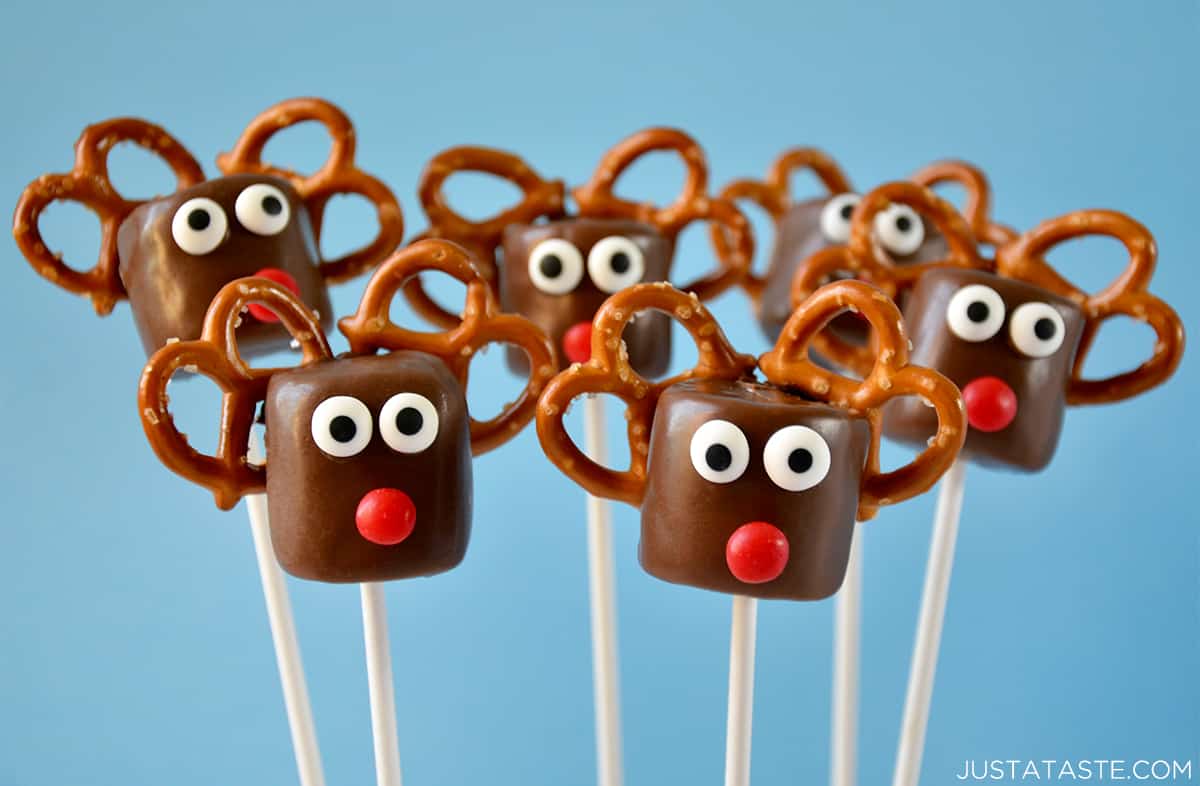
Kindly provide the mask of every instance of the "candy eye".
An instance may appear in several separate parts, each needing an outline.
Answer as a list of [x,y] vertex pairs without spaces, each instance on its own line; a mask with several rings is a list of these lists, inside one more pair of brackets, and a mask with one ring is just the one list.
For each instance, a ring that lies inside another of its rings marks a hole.
[[901,256],[910,255],[919,249],[925,238],[924,226],[918,214],[907,205],[893,204],[875,217],[874,224],[875,231],[880,241],[889,252]]
[[394,450],[403,453],[418,453],[429,447],[437,436],[439,428],[439,418],[436,408],[428,398],[415,393],[398,393],[389,398],[380,411],[380,432],[386,444]]
[[314,410],[311,421],[311,432],[317,447],[330,456],[341,458],[351,457],[361,452],[369,444],[372,434],[372,421],[371,414],[364,402],[349,396],[333,396],[321,402]]
[[191,255],[205,255],[217,248],[226,236],[228,227],[226,214],[220,205],[208,198],[198,197],[189,200],[182,204],[173,216],[171,228],[173,238],[180,249]]
[[749,444],[744,434],[736,425],[724,420],[710,420],[701,425],[693,435],[690,445],[690,455],[694,468],[705,479],[715,483],[730,483],[742,475],[749,463]]
[[848,241],[850,235],[851,219],[854,210],[862,199],[859,195],[852,193],[844,193],[833,197],[825,204],[820,216],[820,226],[822,234],[829,243],[842,244]]
[[558,295],[566,294],[574,290],[582,279],[584,270],[584,263],[580,250],[565,240],[554,238],[542,241],[533,250],[529,257],[528,272],[531,280],[537,289],[547,294]]
[[235,213],[238,220],[245,228],[256,234],[266,236],[276,235],[287,226],[290,216],[290,207],[287,199],[281,190],[272,185],[260,183],[249,186],[238,195],[235,204]]
[[604,292],[612,294],[640,282],[645,272],[644,256],[638,245],[629,238],[620,236],[609,236],[596,243],[589,252],[587,262],[588,272],[594,284]]
[[831,463],[831,454],[827,442],[814,430],[806,426],[792,425],[776,431],[769,439],[764,449],[764,465],[769,477],[781,489],[795,492],[807,490],[819,484],[827,476]]
[[1065,333],[1065,325],[1061,314],[1054,308],[1046,303],[1031,302],[1020,305],[1013,311],[1010,321],[1010,336],[1017,349],[1024,354],[1036,358],[1047,357],[1059,349],[1064,341]]
[[984,341],[995,335],[1003,325],[1005,314],[1004,302],[996,291],[984,285],[975,284],[963,287],[952,296],[947,309],[947,324],[954,334],[965,341],[974,342]]

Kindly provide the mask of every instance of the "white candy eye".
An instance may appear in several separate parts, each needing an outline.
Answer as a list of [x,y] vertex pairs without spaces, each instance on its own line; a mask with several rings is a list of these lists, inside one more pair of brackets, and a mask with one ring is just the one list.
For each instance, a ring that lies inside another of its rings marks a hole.
[[389,398],[380,411],[380,432],[386,444],[394,450],[403,453],[418,453],[429,447],[437,436],[439,428],[439,418],[435,406],[424,396],[414,393],[398,393]]
[[311,421],[311,432],[315,443],[323,452],[333,457],[346,458],[358,454],[369,444],[372,434],[372,416],[366,405],[356,398],[342,395],[325,399],[314,410]]
[[286,227],[290,218],[290,207],[287,199],[281,190],[272,185],[261,183],[246,187],[238,196],[235,203],[235,213],[238,220],[245,228],[256,234],[266,236],[276,235]]
[[694,468],[705,479],[715,483],[730,483],[742,475],[749,463],[749,444],[743,432],[734,424],[724,420],[710,420],[701,425],[693,435],[690,445],[690,455]]
[[587,265],[589,274],[594,284],[601,290],[607,293],[614,293],[640,282],[645,272],[644,256],[639,246],[629,238],[621,236],[609,236],[596,243],[589,251]]
[[995,290],[983,285],[976,284],[963,287],[953,295],[948,305],[946,319],[950,329],[957,337],[970,342],[982,342],[994,336],[1002,327],[1005,317],[1005,306],[1003,300]]
[[1062,344],[1065,336],[1065,325],[1061,314],[1050,305],[1040,302],[1029,302],[1019,306],[1013,311],[1010,321],[1010,336],[1017,349],[1025,355],[1038,358],[1046,357],[1057,351]]
[[825,204],[820,216],[820,226],[822,234],[829,243],[838,244],[843,244],[847,242],[850,235],[851,219],[854,210],[862,199],[859,195],[852,193],[844,193],[833,197]]
[[186,253],[193,255],[205,255],[217,248],[226,236],[228,227],[226,214],[221,206],[212,200],[204,197],[198,197],[189,200],[182,204],[173,216],[171,228],[174,241]]
[[925,239],[924,226],[919,215],[907,205],[894,204],[874,217],[874,224],[875,231],[880,241],[889,252],[901,256],[907,256],[918,250]]
[[794,425],[777,430],[769,439],[764,449],[764,465],[769,477],[779,487],[787,491],[803,491],[819,484],[827,476],[831,463],[831,454],[828,445],[818,432],[806,426]]
[[528,268],[529,277],[536,288],[545,293],[555,295],[567,294],[576,288],[583,276],[584,266],[582,255],[576,247],[562,239],[554,238],[542,241],[533,250],[529,257]]

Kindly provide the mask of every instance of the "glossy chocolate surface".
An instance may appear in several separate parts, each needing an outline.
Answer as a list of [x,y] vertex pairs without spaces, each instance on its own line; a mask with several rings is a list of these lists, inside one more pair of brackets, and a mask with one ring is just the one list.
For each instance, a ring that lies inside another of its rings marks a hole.
[[[828,240],[821,228],[821,213],[832,196],[795,203],[778,223],[776,236],[766,276],[766,282],[757,316],[762,330],[770,341],[775,341],[791,313],[791,287],[795,272],[802,262],[819,250],[844,243]],[[932,225],[924,221],[925,238],[922,244],[912,255],[892,257],[897,264],[927,261],[942,258],[948,253],[945,241]],[[854,315],[846,314],[835,319],[831,326],[838,333],[859,343],[865,343],[868,331],[864,322]]]
[[[122,223],[118,233],[119,273],[129,298],[138,332],[148,356],[172,339],[191,340],[198,338],[208,305],[222,286],[238,278],[253,275],[266,267],[284,271],[295,279],[303,302],[318,312],[326,329],[332,325],[332,307],[319,266],[319,251],[304,203],[289,182],[268,176],[243,174],[214,179],[141,205]],[[172,220],[180,205],[196,197],[210,198],[223,208],[228,225],[227,235],[215,249],[204,255],[191,255],[179,247],[172,234]],[[286,226],[276,235],[258,235],[239,224],[234,204],[238,196],[248,185],[265,182],[279,189],[288,199],[291,216]],[[291,339],[278,323],[262,323],[247,312],[237,333],[242,352],[252,355],[286,347]]]
[[[962,389],[980,377],[997,377],[1016,393],[1017,411],[1012,423],[998,431],[986,432],[970,427],[961,456],[979,463],[1029,471],[1041,470],[1050,462],[1059,441],[1065,406],[1065,394],[1073,362],[1084,327],[1083,314],[1074,303],[1034,285],[980,271],[942,268],[923,275],[914,287],[903,313],[913,348],[910,362],[938,370]],[[983,284],[999,294],[1005,305],[1005,322],[995,336],[980,342],[970,342],[957,337],[947,325],[947,309],[952,296],[966,285]],[[1052,306],[1063,318],[1065,333],[1062,345],[1050,356],[1041,358],[1026,356],[1015,347],[1009,334],[1011,315],[1019,305],[1038,301]],[[885,408],[884,428],[887,436],[915,445],[924,445],[936,428],[933,411],[914,398],[896,399]]]
[[[599,307],[612,294],[599,289],[585,269],[582,279],[572,291],[564,294],[551,294],[538,289],[530,279],[529,256],[539,243],[550,238],[564,239],[578,249],[585,263],[593,246],[606,237],[623,236],[637,244],[644,256],[644,281],[665,281],[669,278],[673,249],[667,239],[651,225],[625,220],[576,217],[544,223],[508,226],[504,231],[500,269],[500,289],[502,308],[506,311],[521,314],[532,321],[549,336],[555,349],[558,368],[569,365],[563,353],[563,336],[573,326],[580,323],[590,323]],[[671,358],[671,339],[670,318],[660,313],[641,314],[625,331],[624,336],[633,367],[643,376],[654,378],[665,373]],[[518,351],[508,350],[509,366],[522,374],[527,366],[525,356]]]
[[[828,597],[840,588],[846,569],[870,433],[868,421],[827,405],[810,402],[766,385],[708,379],[683,382],[664,391],[656,410],[650,443],[648,483],[642,507],[641,564],[650,574],[667,581],[725,593],[797,600],[813,600]],[[832,461],[827,476],[814,487],[798,492],[784,490],[771,480],[764,466],[763,450],[772,433],[791,425],[809,426],[820,434],[831,449]],[[741,525],[753,522],[768,522],[783,532],[789,542],[789,560],[779,577],[762,584],[745,584],[732,574],[726,560],[726,542]],[[742,475],[730,483],[715,483],[699,475],[690,457],[690,438],[703,423],[713,419],[728,420],[740,428],[749,442],[750,462]]]
[[[379,581],[431,575],[450,570],[462,561],[468,544],[472,510],[472,466],[466,403],[462,388],[440,359],[418,352],[400,351],[381,356],[366,356],[326,361],[273,376],[266,399],[266,439],[269,468],[267,484],[272,540],[281,566],[295,576],[329,582]],[[370,443],[358,454],[347,458],[332,457],[316,446],[312,433],[312,413],[323,400],[336,395],[352,396],[365,404],[374,420]],[[427,397],[438,413],[438,433],[432,444],[419,453],[400,453],[385,443],[380,430],[380,410],[390,397],[406,391]],[[413,533],[397,545],[378,545],[361,536],[356,524],[356,509],[365,494],[380,488],[398,489],[411,497],[417,516]]]

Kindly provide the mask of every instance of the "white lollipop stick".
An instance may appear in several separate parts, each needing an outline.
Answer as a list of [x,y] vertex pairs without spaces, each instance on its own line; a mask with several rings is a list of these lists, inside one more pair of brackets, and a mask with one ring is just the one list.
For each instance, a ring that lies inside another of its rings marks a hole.
[[941,637],[964,491],[965,464],[961,459],[956,461],[942,479],[937,504],[919,619],[909,679],[893,786],[918,786]]
[[360,586],[368,683],[377,786],[402,786],[390,649],[383,584],[379,582],[363,582]]
[[[613,558],[610,503],[606,500],[587,495],[589,586],[593,666],[595,728],[597,755],[597,783],[601,786],[621,786],[623,780],[617,637],[615,613],[615,577]],[[603,465],[606,461],[603,400],[597,395],[584,400],[585,450],[591,459]]]
[[[246,495],[246,503],[281,684],[294,752],[301,786],[325,786],[323,770],[294,622],[285,580],[274,554],[270,536],[266,494]],[[262,464],[263,452],[258,436],[253,435],[247,458],[253,463]]]
[[854,786],[856,779],[857,736],[861,618],[862,573],[862,536],[861,525],[856,523],[845,577],[835,601],[833,694],[831,745],[831,786]]
[[751,743],[755,657],[757,600],[746,596],[734,595],[732,603],[732,612],[725,776],[725,786],[748,786],[750,782]]

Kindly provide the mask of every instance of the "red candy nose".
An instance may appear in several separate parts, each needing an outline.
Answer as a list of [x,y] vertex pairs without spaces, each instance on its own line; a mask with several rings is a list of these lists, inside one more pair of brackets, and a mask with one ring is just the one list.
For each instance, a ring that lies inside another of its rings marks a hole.
[[982,432],[995,432],[1007,427],[1016,417],[1018,406],[1016,394],[1008,384],[995,377],[982,377],[974,380],[962,388],[962,394],[970,426]]
[[731,573],[739,580],[748,584],[761,584],[777,578],[785,569],[789,556],[789,543],[783,532],[771,524],[763,522],[750,522],[739,527],[729,538],[726,548],[726,560]]
[[[264,268],[255,273],[254,276],[268,279],[284,286],[296,295],[300,295],[299,286],[294,277],[279,268]],[[262,322],[273,323],[280,321],[275,313],[265,307],[258,304],[249,304],[248,310],[252,317]]]
[[568,360],[573,363],[585,363],[590,360],[592,326],[591,322],[582,322],[574,325],[566,331],[563,337],[563,351]]
[[379,488],[368,492],[359,502],[356,512],[356,525],[361,535],[370,542],[388,546],[398,544],[410,536],[414,529],[416,517],[415,505],[409,496],[401,491],[389,488]]

